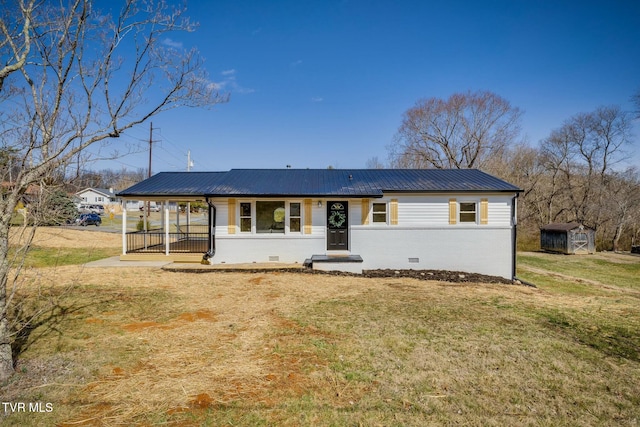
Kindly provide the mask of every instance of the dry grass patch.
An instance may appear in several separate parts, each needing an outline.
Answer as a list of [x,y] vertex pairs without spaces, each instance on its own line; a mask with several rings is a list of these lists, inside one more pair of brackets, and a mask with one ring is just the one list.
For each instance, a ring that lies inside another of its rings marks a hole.
[[[59,227],[38,227],[33,241],[33,245],[41,247],[54,248],[118,248],[122,243],[122,234],[97,231],[81,230],[61,226]],[[24,243],[25,238],[30,229],[29,227],[12,227],[10,234],[10,244],[17,245]]]
[[[121,235],[114,233],[96,231],[78,230],[65,227],[38,227],[25,260],[25,266],[38,268],[56,266],[82,264],[99,259],[115,256],[120,253]],[[18,263],[21,261],[23,254],[21,249],[24,245],[31,230],[30,228],[17,227],[11,229],[10,238],[10,256],[19,250]]]
[[[595,316],[594,324],[621,313],[587,303],[578,308],[571,298],[566,306],[545,291],[525,287],[473,284],[464,285],[401,279],[388,280],[281,273],[217,273],[198,275],[143,269],[101,269],[99,275],[110,278],[103,284],[83,284],[67,303],[80,307],[53,333],[35,343],[19,360],[19,373],[2,391],[11,401],[52,401],[55,411],[49,414],[14,414],[6,420],[22,425],[56,424],[63,425],[239,425],[416,425],[454,423],[485,425],[575,424],[632,424],[640,415],[639,364],[634,359],[608,353],[577,340],[548,318],[554,311]],[[79,270],[69,267],[57,271],[58,279],[72,280]],[[627,312],[627,318],[638,320],[638,310]]]
[[0,413],[0,421],[9,425],[111,426],[120,425],[414,425],[637,425],[640,415],[640,313],[634,287],[596,288],[584,281],[580,292],[564,292],[554,287],[553,277],[541,288],[470,283],[457,284],[401,278],[369,278],[288,273],[225,273],[193,274],[148,268],[98,268],[88,271],[76,266],[32,270],[52,283],[51,289],[71,287],[59,296],[60,313],[53,327],[35,329],[18,362],[18,373],[0,390],[4,400],[12,402],[48,402],[54,407],[53,413]]

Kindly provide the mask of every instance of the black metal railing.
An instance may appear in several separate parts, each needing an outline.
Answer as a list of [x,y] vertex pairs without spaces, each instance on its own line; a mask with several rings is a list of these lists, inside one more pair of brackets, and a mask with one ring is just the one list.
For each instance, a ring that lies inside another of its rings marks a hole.
[[209,239],[208,226],[204,225],[180,225],[175,231],[171,231],[167,234],[163,229],[156,229],[131,232],[126,233],[126,253],[162,253],[166,252],[167,244],[167,236],[169,245],[169,253],[205,253],[208,249]]

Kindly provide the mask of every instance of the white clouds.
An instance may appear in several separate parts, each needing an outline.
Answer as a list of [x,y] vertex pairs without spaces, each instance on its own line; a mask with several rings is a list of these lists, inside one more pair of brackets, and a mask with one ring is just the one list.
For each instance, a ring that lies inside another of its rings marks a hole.
[[176,49],[183,49],[183,44],[182,42],[178,42],[168,37],[163,40],[162,39],[162,44],[168,47]]
[[296,67],[302,64],[303,62],[302,60],[298,59],[298,60],[291,62],[290,65],[292,67]]
[[316,103],[322,102],[324,99],[321,97],[312,97],[311,100],[311,102]]
[[216,90],[226,90],[233,93],[243,94],[247,94],[255,92],[255,90],[250,88],[244,87],[238,84],[236,77],[236,69],[228,69],[220,72],[221,77],[223,78],[219,81],[214,83]]

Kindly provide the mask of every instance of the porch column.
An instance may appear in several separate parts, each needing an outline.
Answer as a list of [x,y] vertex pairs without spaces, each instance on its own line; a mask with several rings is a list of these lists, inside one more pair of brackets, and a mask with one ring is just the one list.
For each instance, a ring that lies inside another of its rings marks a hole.
[[127,220],[126,201],[124,201],[122,205],[122,254],[126,256],[127,250]]
[[181,233],[180,224],[180,208],[178,203],[176,200],[176,233]]
[[168,256],[170,252],[169,229],[169,210],[167,202],[163,202],[164,219],[165,239],[165,254]]
[[191,203],[189,202],[187,202],[186,211],[186,221],[187,233],[190,233],[191,218],[190,213],[190,209]]
[[[163,215],[165,208],[166,210],[167,204],[166,206],[166,201],[164,201],[160,203],[160,226],[161,224],[163,231],[167,223],[165,216]],[[156,202],[156,207],[158,204],[158,202]]]

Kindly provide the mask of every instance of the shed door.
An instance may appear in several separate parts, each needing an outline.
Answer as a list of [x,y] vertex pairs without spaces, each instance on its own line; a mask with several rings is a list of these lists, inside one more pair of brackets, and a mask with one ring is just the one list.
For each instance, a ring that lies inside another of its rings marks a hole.
[[344,201],[327,201],[327,250],[348,250],[348,202]]
[[583,232],[577,232],[573,234],[573,250],[575,254],[588,254],[588,237],[587,233]]

